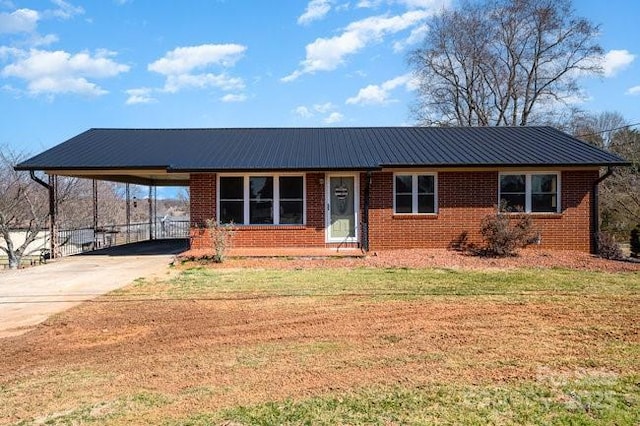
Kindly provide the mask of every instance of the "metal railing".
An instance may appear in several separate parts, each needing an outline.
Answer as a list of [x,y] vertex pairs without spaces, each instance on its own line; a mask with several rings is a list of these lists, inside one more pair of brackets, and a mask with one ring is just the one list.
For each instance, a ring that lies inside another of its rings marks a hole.
[[95,250],[125,244],[156,239],[167,239],[188,238],[190,224],[189,220],[163,220],[152,225],[148,223],[136,223],[104,226],[97,229],[92,228],[83,228],[58,231],[58,248],[60,256],[66,256]]

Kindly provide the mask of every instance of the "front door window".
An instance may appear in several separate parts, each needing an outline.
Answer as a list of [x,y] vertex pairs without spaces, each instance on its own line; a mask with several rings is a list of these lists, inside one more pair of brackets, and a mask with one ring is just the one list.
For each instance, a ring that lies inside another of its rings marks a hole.
[[355,238],[356,234],[355,205],[355,188],[353,176],[331,176],[329,182],[329,212],[330,216],[329,231],[329,240],[335,241],[339,240],[342,241]]

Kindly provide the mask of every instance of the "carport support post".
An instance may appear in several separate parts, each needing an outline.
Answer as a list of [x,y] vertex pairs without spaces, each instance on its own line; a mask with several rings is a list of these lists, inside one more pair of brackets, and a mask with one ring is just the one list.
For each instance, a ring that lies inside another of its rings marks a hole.
[[154,228],[153,226],[154,222],[153,217],[154,219],[153,208],[152,196],[153,194],[153,187],[149,186],[148,204],[149,214],[149,238],[150,240],[154,240]]
[[98,248],[98,199],[97,182],[94,178],[92,181],[92,195],[93,217],[93,223],[94,245],[94,250]]
[[49,203],[50,225],[50,240],[51,250],[50,255],[51,259],[59,257],[58,229],[57,222],[58,205],[57,204],[57,175],[49,175]]
[[125,214],[126,216],[126,244],[130,243],[130,215],[131,211],[130,210],[130,185],[131,184],[127,183],[125,184],[126,198]]

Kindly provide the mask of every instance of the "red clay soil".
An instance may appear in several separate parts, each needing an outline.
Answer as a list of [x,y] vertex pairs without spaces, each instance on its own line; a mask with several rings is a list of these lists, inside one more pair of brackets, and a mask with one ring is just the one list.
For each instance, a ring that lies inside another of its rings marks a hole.
[[[122,400],[144,392],[166,396],[160,403],[138,407],[131,415],[143,415],[151,423],[237,405],[342,392],[369,386],[418,386],[431,383],[494,383],[523,380],[550,380],[565,374],[638,374],[638,364],[629,353],[616,349],[640,342],[638,300],[637,296],[557,295],[550,301],[538,296],[526,299],[444,297],[380,302],[359,296],[234,298],[211,300],[143,300],[124,302],[104,297],[52,318],[27,335],[2,339],[0,346],[0,423],[36,419],[82,406]],[[370,266],[384,267],[502,268],[552,266],[596,270],[640,270],[639,264],[607,261],[579,253],[526,251],[519,258],[485,259],[442,250],[403,250],[356,258],[286,259],[230,259],[219,267],[301,268]],[[122,425],[136,419],[131,417],[113,421]]]
[[143,301],[127,303],[90,303],[77,308],[24,336],[3,339],[0,348],[0,384],[8,388],[0,415],[10,422],[77,408],[80,400],[85,404],[112,401],[144,391],[169,396],[169,405],[147,409],[146,418],[176,417],[236,405],[325,394],[370,386],[418,386],[431,383],[476,383],[524,380],[553,380],[553,375],[579,371],[587,360],[599,367],[592,373],[618,374],[615,367],[624,362],[625,355],[611,349],[618,342],[639,342],[635,325],[640,319],[635,304],[638,300],[585,297],[550,303],[540,301],[514,302],[460,298],[377,303],[359,297],[287,298],[277,297],[252,300]]
[[[287,251],[280,254],[275,248],[273,252],[279,256],[268,257],[261,254],[254,257],[228,257],[222,265],[211,262],[212,253],[205,250],[191,250],[180,255],[177,259],[186,262],[202,262],[213,268],[243,268],[288,269],[339,267],[349,268],[358,267],[439,268],[468,269],[475,270],[490,269],[541,268],[554,267],[581,270],[615,272],[627,272],[640,271],[640,262],[607,260],[586,253],[573,251],[558,251],[534,249],[522,250],[517,256],[504,258],[494,258],[478,256],[444,249],[411,249],[371,252],[366,256],[345,256],[345,251],[334,257],[330,251],[325,251],[323,256],[317,255],[317,251],[306,252],[304,249],[297,252]],[[296,254],[301,257],[290,257]],[[361,252],[351,252],[357,254]]]

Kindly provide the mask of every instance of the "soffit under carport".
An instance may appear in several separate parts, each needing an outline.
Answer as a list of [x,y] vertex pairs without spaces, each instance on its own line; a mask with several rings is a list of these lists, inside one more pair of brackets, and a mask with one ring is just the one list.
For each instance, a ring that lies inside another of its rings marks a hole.
[[62,176],[115,182],[149,186],[188,186],[190,177],[189,173],[169,173],[165,170],[161,169],[52,169],[43,171],[49,175]]

